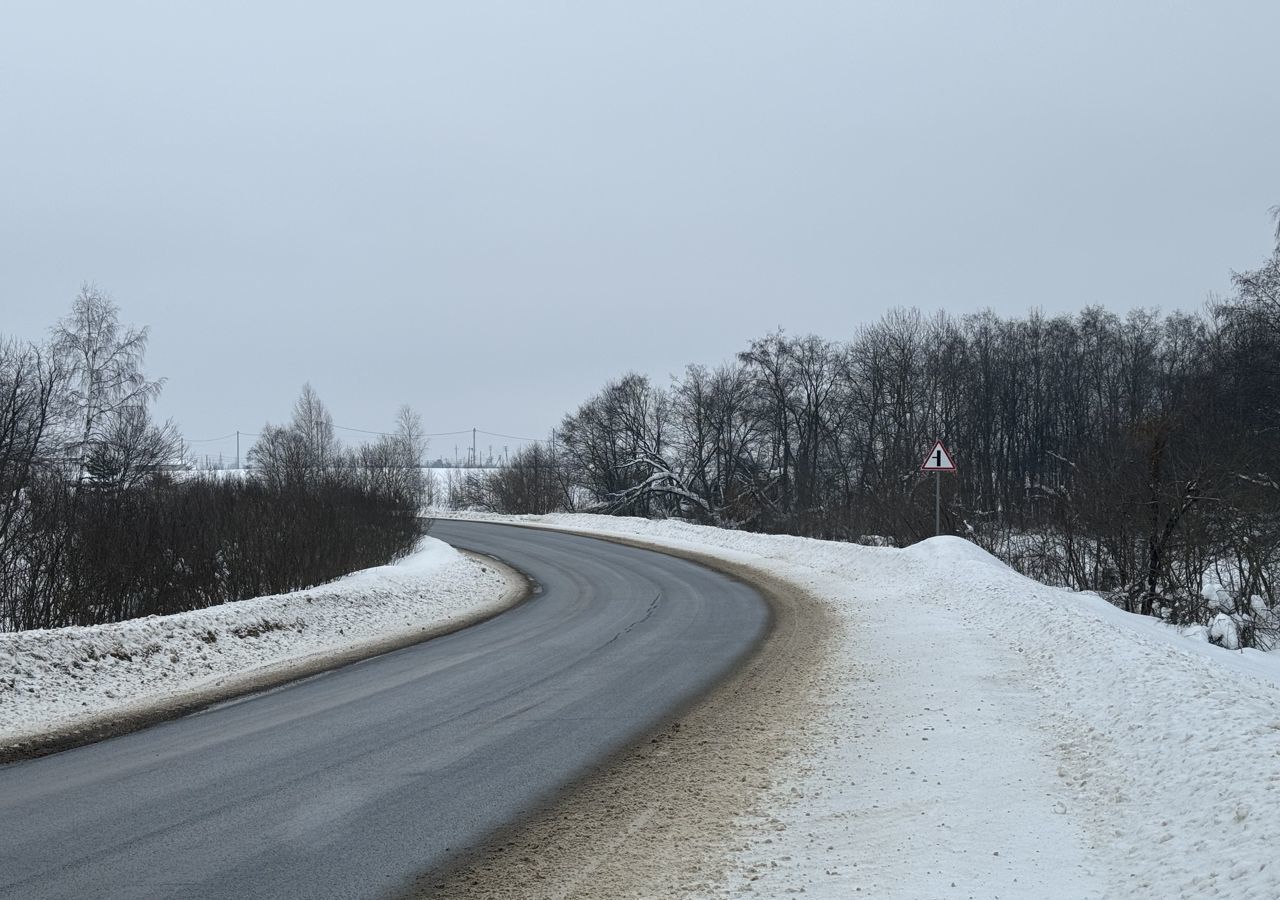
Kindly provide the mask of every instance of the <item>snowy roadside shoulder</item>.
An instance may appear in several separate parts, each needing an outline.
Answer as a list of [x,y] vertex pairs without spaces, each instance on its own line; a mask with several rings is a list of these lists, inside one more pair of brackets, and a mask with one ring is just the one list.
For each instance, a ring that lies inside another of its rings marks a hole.
[[170,714],[413,643],[489,616],[524,596],[525,582],[515,573],[488,560],[466,555],[429,536],[414,553],[392,565],[364,570],[314,588],[165,616],[153,616],[114,624],[0,634],[0,758],[12,758],[95,739],[153,721]]
[[901,550],[726,531],[680,523],[577,515],[506,518],[506,521],[627,538],[703,553],[768,571],[824,599],[842,622],[828,676],[815,684],[818,719],[790,737],[790,752],[774,773],[765,802],[726,834],[731,875],[700,895],[919,898],[1249,898],[1280,898],[1280,865],[1272,862],[1280,837],[1280,656],[1233,652],[1182,637],[1176,630],[1114,609],[1099,598],[1039,585],[959,538],[938,538]]

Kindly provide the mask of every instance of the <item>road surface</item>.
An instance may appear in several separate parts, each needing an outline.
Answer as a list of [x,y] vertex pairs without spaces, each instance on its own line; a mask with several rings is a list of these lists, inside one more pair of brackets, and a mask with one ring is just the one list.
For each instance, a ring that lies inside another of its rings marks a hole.
[[540,587],[531,600],[471,628],[126,736],[0,769],[0,898],[20,898],[344,898],[394,896],[424,872],[443,869],[496,828],[520,819],[577,776],[639,737],[718,681],[761,639],[768,627],[768,607],[753,589],[694,563],[648,551],[566,534],[473,522],[439,521],[431,534],[458,546],[497,556],[532,577]]

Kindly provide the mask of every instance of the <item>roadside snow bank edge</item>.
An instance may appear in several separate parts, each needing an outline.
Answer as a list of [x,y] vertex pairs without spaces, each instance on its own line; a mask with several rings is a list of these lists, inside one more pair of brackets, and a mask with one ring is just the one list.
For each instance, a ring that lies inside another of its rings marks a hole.
[[490,558],[461,553],[442,541],[427,537],[413,554],[394,564],[360,571],[318,587],[174,614],[105,625],[0,634],[0,763],[38,756],[122,734],[232,698],[259,691],[464,628],[520,602],[529,594],[525,577]]

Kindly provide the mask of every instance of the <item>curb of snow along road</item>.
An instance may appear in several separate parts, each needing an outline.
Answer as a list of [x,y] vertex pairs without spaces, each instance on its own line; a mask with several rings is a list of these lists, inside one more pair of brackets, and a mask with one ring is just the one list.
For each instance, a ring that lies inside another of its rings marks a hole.
[[461,553],[438,539],[426,537],[414,553],[392,565],[360,571],[321,586],[165,616],[154,616],[113,624],[0,634],[0,763],[43,755],[125,733],[220,702],[266,689],[467,627],[521,602],[530,592],[525,577],[487,557]]

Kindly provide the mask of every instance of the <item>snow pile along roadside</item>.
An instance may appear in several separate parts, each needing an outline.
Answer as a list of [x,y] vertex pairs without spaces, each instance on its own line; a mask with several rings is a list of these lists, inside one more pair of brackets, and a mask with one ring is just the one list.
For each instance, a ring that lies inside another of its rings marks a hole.
[[1097,597],[1050,588],[1020,576],[972,544],[956,538],[936,538],[903,550],[725,531],[673,522],[561,515],[521,521],[695,550],[774,574],[826,600],[843,623],[825,679],[815,686],[821,717],[789,738],[793,752],[775,772],[764,802],[726,837],[731,873],[709,896],[775,896],[911,898],[1280,898],[1280,738],[1280,659],[1274,654],[1236,653],[1180,637],[1175,630],[1118,611]]
[[393,565],[364,570],[312,589],[236,602],[168,616],[153,616],[115,624],[0,634],[0,747],[93,720],[151,707],[172,699],[224,694],[236,685],[248,685],[323,662],[339,653],[350,659],[458,625],[498,609],[514,587],[497,567],[462,554],[444,542],[427,537],[413,554]]

